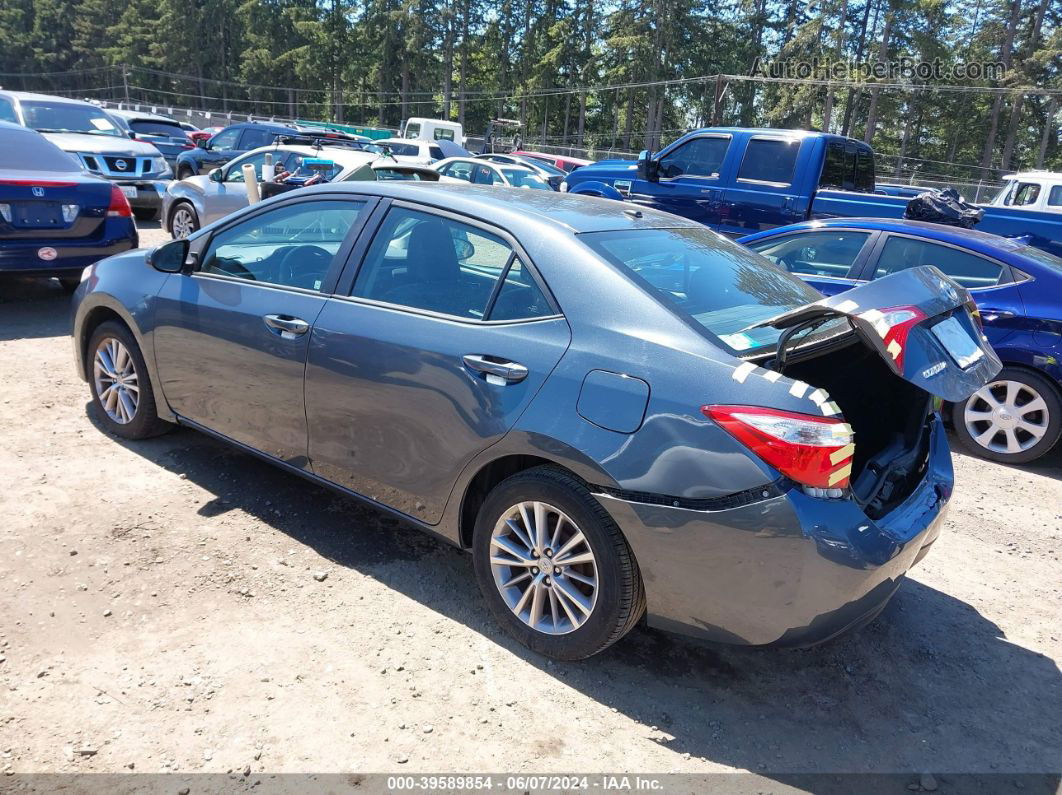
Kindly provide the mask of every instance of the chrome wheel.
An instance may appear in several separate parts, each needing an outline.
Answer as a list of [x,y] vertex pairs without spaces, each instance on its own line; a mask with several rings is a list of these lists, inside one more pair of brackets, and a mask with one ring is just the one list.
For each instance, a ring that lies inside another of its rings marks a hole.
[[196,231],[196,219],[193,211],[183,204],[174,211],[171,221],[171,231],[174,239],[181,239],[187,237]]
[[964,408],[963,417],[968,433],[978,445],[993,452],[1003,454],[1014,454],[1026,451],[1038,444],[1047,432],[1051,420],[1049,408],[1042,395],[1028,384],[1012,380],[1000,380],[988,384],[969,398]]
[[112,337],[107,337],[100,342],[95,352],[93,362],[93,376],[96,393],[99,403],[110,419],[119,424],[126,424],[132,421],[136,414],[139,401],[139,392],[138,377],[132,356],[123,343]]
[[491,537],[490,564],[496,586],[511,611],[526,625],[544,634],[561,635],[574,631],[584,624],[594,610],[598,592],[598,572],[595,557],[588,541],[576,524],[560,510],[546,502],[520,502],[505,511],[494,527]]

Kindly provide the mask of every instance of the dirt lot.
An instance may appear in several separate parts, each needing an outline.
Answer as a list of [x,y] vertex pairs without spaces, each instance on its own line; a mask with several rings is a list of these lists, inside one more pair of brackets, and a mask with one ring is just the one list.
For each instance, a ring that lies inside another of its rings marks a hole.
[[879,619],[861,632],[815,650],[747,650],[698,645],[641,628],[595,660],[570,665],[550,664],[500,635],[480,600],[468,557],[413,530],[187,430],[137,444],[109,437],[92,421],[87,388],[74,374],[65,296],[57,286],[29,281],[6,285],[0,295],[0,503],[4,520],[0,530],[0,765],[6,771],[354,771],[703,772],[741,768],[778,779],[802,771],[901,771],[1009,773],[1059,771],[1062,760],[1062,560],[1062,453],[1036,466],[1012,469],[956,454],[957,490],[947,531]]

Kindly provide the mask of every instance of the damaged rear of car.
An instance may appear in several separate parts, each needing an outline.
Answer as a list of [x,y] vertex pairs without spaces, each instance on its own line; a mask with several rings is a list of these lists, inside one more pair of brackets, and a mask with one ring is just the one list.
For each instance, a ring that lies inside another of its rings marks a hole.
[[[700,413],[764,473],[762,485],[700,500],[696,477],[707,483],[739,470],[735,451],[705,428],[701,438],[684,430],[681,473],[699,469],[694,447],[714,446],[716,455],[694,475],[673,476],[666,498],[655,493],[666,487],[659,478],[643,490],[602,490],[602,503],[626,533],[645,580],[650,625],[716,640],[748,644],[806,645],[821,642],[874,617],[883,608],[910,567],[924,556],[938,535],[954,485],[950,454],[939,410],[942,401],[959,401],[989,382],[1001,366],[975,320],[970,294],[932,267],[911,268],[825,300],[758,256],[749,257],[695,229],[662,230],[582,236],[586,242],[712,342],[724,356],[704,365],[692,360],[676,365],[675,387],[701,390]],[[663,380],[650,401],[645,428],[670,421],[652,407],[676,389]],[[724,378],[713,365],[729,361]]]

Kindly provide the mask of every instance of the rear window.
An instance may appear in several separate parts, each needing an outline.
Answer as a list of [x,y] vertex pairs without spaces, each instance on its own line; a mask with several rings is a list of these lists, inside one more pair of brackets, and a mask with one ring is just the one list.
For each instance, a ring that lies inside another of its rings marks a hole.
[[397,156],[420,156],[420,150],[419,145],[393,142],[386,142],[384,145],[390,149],[391,153]]
[[174,137],[183,139],[187,137],[182,127],[178,124],[152,120],[132,120],[128,123],[135,132],[148,135]]
[[791,184],[797,156],[801,143],[794,139],[781,139],[753,138],[748,143],[738,174],[738,179],[785,184]]
[[781,332],[772,328],[749,329],[750,325],[823,298],[821,294],[762,257],[705,229],[695,228],[674,228],[612,231],[580,234],[580,239],[604,259],[629,274],[673,309],[702,326],[731,351],[737,353],[774,346]]
[[20,130],[12,133],[0,133],[0,170],[21,170],[30,168],[34,171],[54,173],[82,172],[82,166],[72,157],[38,134],[27,131]]

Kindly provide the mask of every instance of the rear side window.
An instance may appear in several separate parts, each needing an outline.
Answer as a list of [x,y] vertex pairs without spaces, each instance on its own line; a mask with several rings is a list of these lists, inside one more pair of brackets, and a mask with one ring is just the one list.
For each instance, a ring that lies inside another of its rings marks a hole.
[[375,236],[354,284],[353,296],[444,314],[463,319],[483,319],[496,284],[514,256],[512,248],[501,238],[479,228],[450,219],[406,208],[391,209]]
[[445,166],[440,172],[446,176],[471,182],[472,178],[473,165],[465,161],[456,161]]
[[975,254],[947,246],[921,240],[891,235],[881,250],[873,278],[879,278],[908,268],[927,265],[935,267],[964,287],[969,288],[989,287],[998,284],[1003,271],[1002,265]]
[[859,192],[872,193],[875,187],[875,167],[873,150],[861,143],[856,144],[854,189]]
[[671,178],[683,176],[718,177],[723,162],[730,143],[730,137],[702,137],[688,141],[670,152],[660,160],[659,173],[662,178]]
[[0,170],[18,169],[26,169],[28,164],[36,171],[55,173],[83,171],[82,166],[69,155],[37,133],[22,129],[15,131],[0,131]]
[[750,325],[820,299],[821,295],[798,278],[779,268],[763,257],[704,228],[638,229],[580,234],[579,238],[602,258],[630,275],[646,289],[678,312],[704,327],[733,352],[764,348],[777,342],[779,331],[771,328],[748,329]]
[[241,149],[248,150],[258,148],[273,143],[276,134],[271,131],[259,129],[245,129],[242,136],[240,144]]
[[1050,206],[1062,206],[1062,185],[1056,185],[1051,188],[1047,203]]
[[752,138],[748,143],[738,174],[738,179],[781,184],[791,184],[795,168],[796,160],[800,145],[800,141],[789,139]]
[[235,148],[238,139],[240,134],[240,129],[233,129],[231,128],[220,131],[210,139],[210,144],[213,149],[225,150]]
[[435,128],[433,134],[434,140],[443,140],[454,141],[455,137],[453,130],[448,128]]
[[444,159],[444,155],[441,149],[437,146],[429,146],[429,156],[435,160],[439,160]]
[[528,319],[548,316],[555,313],[537,283],[518,258],[514,258],[501,285],[488,318],[493,321]]
[[839,230],[794,234],[750,243],[748,247],[764,256],[772,262],[792,273],[846,278],[870,234],[866,232],[844,231]]
[[857,142],[830,141],[827,146],[823,167],[819,182],[819,188],[834,188],[862,192],[874,192],[875,188],[874,164],[872,150]]

